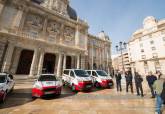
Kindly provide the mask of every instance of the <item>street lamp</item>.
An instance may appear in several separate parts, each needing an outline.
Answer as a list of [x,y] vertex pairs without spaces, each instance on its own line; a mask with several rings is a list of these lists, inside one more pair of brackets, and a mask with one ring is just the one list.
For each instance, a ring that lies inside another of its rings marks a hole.
[[126,48],[127,47],[127,43],[125,42],[119,42],[119,45],[116,45],[116,48],[117,52],[120,52],[122,61],[122,67],[124,74],[125,72],[124,64],[123,57],[123,52]]

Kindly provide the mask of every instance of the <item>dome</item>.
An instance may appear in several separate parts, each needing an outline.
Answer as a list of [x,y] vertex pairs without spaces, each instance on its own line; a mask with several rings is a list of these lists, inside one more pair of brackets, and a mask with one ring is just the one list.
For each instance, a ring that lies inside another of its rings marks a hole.
[[143,22],[144,23],[148,21],[155,21],[156,23],[156,21],[155,17],[151,16],[149,16],[145,18]]
[[98,35],[99,38],[103,40],[109,40],[110,42],[110,39],[108,35],[106,35],[104,31],[101,31]]
[[75,10],[68,5],[67,8],[67,12],[70,18],[74,20],[77,20],[77,14]]
[[154,27],[156,25],[157,21],[155,18],[156,17],[150,16],[149,16],[145,18],[143,22],[143,25],[145,29],[148,29]]

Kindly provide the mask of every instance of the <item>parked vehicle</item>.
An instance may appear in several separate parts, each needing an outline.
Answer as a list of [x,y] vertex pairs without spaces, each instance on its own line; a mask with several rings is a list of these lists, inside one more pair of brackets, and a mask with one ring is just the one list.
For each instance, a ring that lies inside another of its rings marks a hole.
[[58,78],[57,80],[57,77],[53,74],[43,74],[39,76],[37,80],[35,80],[32,90],[32,98],[42,97],[48,95],[52,94],[57,95],[61,95],[62,83]]
[[101,70],[86,70],[91,77],[93,78],[93,82],[94,86],[98,88],[101,87],[108,88],[112,88],[114,84],[112,79],[105,71]]
[[87,91],[91,90],[93,86],[92,81],[92,79],[89,75],[85,70],[77,69],[65,69],[63,72],[62,78],[64,86],[65,85],[69,85],[67,86],[71,87],[72,91],[80,91],[87,90]]
[[4,102],[8,93],[12,91],[14,89],[14,85],[15,83],[12,75],[7,73],[0,73],[0,102]]

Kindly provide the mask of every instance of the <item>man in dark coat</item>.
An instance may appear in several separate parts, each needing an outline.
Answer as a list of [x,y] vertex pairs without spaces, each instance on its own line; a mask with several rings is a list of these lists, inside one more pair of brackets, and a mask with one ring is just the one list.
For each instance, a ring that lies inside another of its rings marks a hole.
[[117,73],[115,75],[116,81],[117,91],[122,91],[121,82],[122,76],[121,78],[121,74],[118,70]]
[[143,79],[141,75],[137,72],[135,72],[135,78],[134,76],[136,89],[137,91],[137,95],[139,96],[140,94],[142,98],[144,96],[143,92],[143,88],[142,85]]
[[126,82],[126,92],[128,92],[128,89],[130,85],[131,91],[133,94],[133,86],[132,79],[133,79],[131,71],[127,71],[125,74]]
[[146,76],[146,79],[148,83],[149,87],[150,88],[152,97],[150,98],[155,98],[155,95],[153,87],[154,82],[158,79],[157,78],[156,76],[151,73],[153,72],[149,72],[149,75]]

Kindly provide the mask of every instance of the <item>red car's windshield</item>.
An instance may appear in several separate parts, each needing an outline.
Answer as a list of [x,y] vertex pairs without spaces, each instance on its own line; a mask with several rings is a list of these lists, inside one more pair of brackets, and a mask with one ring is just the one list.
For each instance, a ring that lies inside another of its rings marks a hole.
[[39,81],[57,81],[56,77],[52,75],[41,75],[38,80]]

